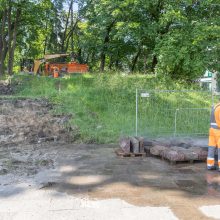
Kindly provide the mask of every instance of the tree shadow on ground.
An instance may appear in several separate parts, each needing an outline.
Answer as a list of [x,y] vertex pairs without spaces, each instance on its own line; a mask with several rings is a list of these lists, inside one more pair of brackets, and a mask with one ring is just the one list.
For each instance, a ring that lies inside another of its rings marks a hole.
[[[112,197],[147,196],[157,196],[182,195],[188,198],[210,196],[220,197],[220,177],[217,171],[207,173],[205,163],[198,163],[194,164],[184,163],[175,165],[171,165],[167,162],[154,157],[133,157],[123,158],[116,156],[114,151],[118,147],[114,145],[65,145],[55,144],[46,146],[38,146],[37,150],[39,155],[39,148],[50,158],[54,158],[55,169],[43,169],[37,174],[29,177],[32,181],[39,189],[48,189],[48,188],[74,195],[81,194],[89,194],[93,197],[112,198]],[[20,190],[11,190],[10,194],[0,193],[0,197],[7,197],[14,194],[18,194],[24,191],[24,189]],[[25,154],[26,147],[23,152]]]
[[220,179],[217,172],[207,172],[205,163],[198,163],[194,164],[184,163],[175,165],[171,165],[167,162],[157,158],[147,157],[123,158],[117,157],[114,151],[116,148],[115,146],[91,145],[90,146],[82,145],[77,147],[77,149],[72,149],[74,153],[61,160],[59,169],[61,182],[60,182],[53,187],[59,191],[74,194],[78,194],[87,193],[99,196],[107,196],[111,197],[113,195],[117,196],[129,194],[129,192],[137,190],[137,195],[141,193],[144,194],[162,193],[162,191],[181,193],[187,197],[204,196],[208,196],[210,190],[214,190],[216,196],[220,196]]
[[[114,151],[117,147],[116,145],[64,145],[58,144],[51,144],[35,147],[32,153],[34,158],[35,151],[40,149],[42,154],[50,158],[53,157],[54,161],[54,169],[43,169],[38,173],[26,179],[26,187],[21,187],[15,184],[9,184],[6,186],[0,185],[0,199],[17,198],[18,195],[24,196],[29,187],[37,193],[40,189],[44,191],[48,190],[52,193],[49,199],[55,199],[67,194],[71,196],[89,197],[91,199],[120,199],[125,201],[130,204],[141,206],[165,206],[170,207],[175,214],[181,219],[188,219],[193,216],[195,216],[201,219],[206,219],[203,214],[199,211],[199,207],[207,205],[219,204],[220,190],[220,177],[218,172],[207,172],[205,163],[171,165],[167,162],[157,158],[149,157],[121,158],[117,156]],[[25,154],[27,148],[22,152]],[[16,179],[16,174],[14,174],[14,179]],[[187,214],[185,211],[187,207]]]

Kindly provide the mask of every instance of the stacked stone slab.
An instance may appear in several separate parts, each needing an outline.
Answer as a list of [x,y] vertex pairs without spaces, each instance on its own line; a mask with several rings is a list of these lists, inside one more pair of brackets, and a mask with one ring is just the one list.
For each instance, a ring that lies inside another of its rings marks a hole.
[[170,161],[186,161],[205,160],[207,157],[207,151],[199,147],[190,147],[186,149],[186,148],[175,146],[170,147],[166,146],[158,145],[154,145],[154,146],[150,148],[150,154],[154,155],[155,156],[159,156]]
[[190,150],[191,150],[197,154],[198,156],[198,160],[206,160],[208,152],[205,150],[199,147],[191,147]]
[[144,139],[141,137],[124,137],[120,139],[120,147],[124,154],[125,153],[132,153],[136,154],[140,153],[144,153]]
[[164,146],[156,144],[157,145],[152,146],[150,149],[150,154],[154,155],[155,156],[161,156],[163,152],[164,151],[168,149],[166,146]]
[[120,150],[125,154],[129,154],[134,153],[132,154],[144,153],[144,152],[149,156],[151,155],[160,157],[168,160],[172,162],[185,161],[187,161],[206,160],[207,156],[207,149],[203,147],[195,146],[185,143],[180,142],[181,146],[179,145],[173,145],[170,141],[170,144],[168,141],[164,143],[160,141],[156,140],[145,139],[141,137],[124,137],[120,139]]

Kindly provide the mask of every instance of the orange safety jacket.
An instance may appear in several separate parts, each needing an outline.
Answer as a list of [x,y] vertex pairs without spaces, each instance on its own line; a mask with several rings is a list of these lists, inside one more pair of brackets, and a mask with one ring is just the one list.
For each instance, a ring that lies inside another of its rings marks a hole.
[[220,103],[218,104],[212,108],[210,121],[209,138],[209,146],[216,147],[220,148]]
[[218,104],[217,105],[212,107],[210,121],[210,128],[211,128],[215,129],[220,130],[220,103]]
[[[214,167],[215,163],[215,148],[218,148],[218,151],[219,153],[220,145],[220,103],[213,107],[212,108],[210,121],[209,138],[209,143],[208,145],[209,147],[207,161],[207,166],[210,167]],[[220,154],[218,153],[218,166],[220,169]]]

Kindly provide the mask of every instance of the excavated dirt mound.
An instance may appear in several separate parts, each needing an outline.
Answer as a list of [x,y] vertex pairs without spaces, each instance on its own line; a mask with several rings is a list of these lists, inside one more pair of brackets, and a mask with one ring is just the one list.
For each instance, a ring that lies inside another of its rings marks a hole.
[[52,109],[52,105],[46,100],[33,100],[28,99],[24,100],[0,100],[0,146],[6,145],[15,144],[23,143],[21,144],[30,143],[39,143],[47,141],[60,141],[69,142],[73,141],[73,133],[75,128],[68,126],[68,122],[72,116],[68,115],[53,115],[50,113]]

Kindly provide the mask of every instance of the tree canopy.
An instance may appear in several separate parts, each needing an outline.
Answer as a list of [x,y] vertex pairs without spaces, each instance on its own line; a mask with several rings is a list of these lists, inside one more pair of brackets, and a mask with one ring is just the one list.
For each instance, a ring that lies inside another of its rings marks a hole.
[[207,69],[219,71],[220,65],[219,59],[220,55],[220,0],[179,0],[175,1],[165,0],[54,0],[0,0],[0,74],[6,73],[11,74],[24,64],[25,60],[40,58],[45,54],[54,53],[69,53],[73,55],[82,63],[88,63],[91,71],[117,71],[140,72],[146,74],[160,74],[167,75],[175,79],[191,80],[201,76]]

